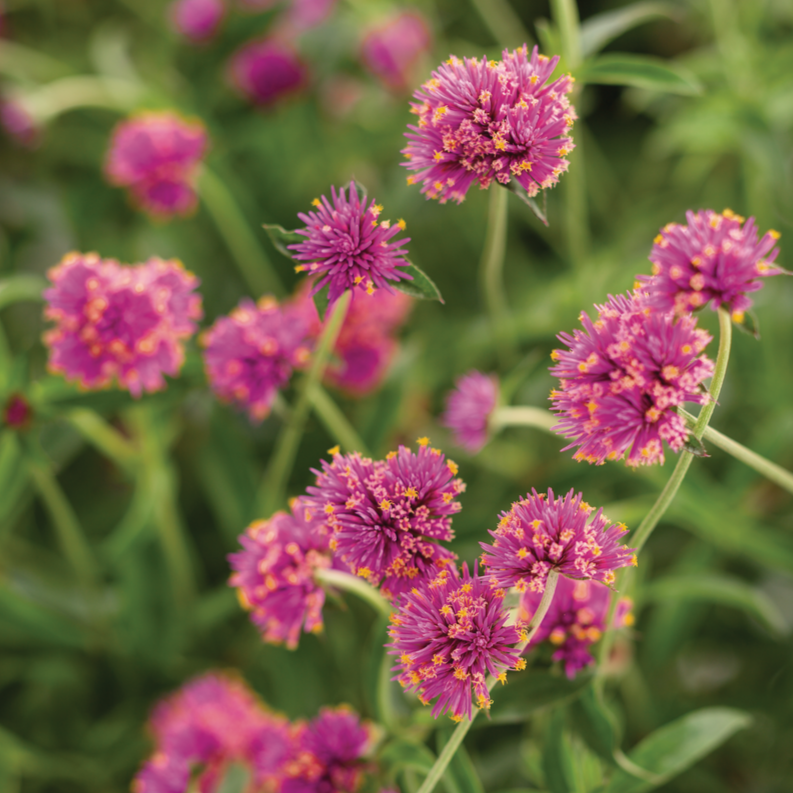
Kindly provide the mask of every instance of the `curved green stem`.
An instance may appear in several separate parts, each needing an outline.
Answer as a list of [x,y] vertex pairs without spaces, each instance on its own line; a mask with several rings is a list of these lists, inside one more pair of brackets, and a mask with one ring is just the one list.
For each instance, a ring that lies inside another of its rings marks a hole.
[[357,451],[364,456],[369,456],[365,443],[335,402],[320,383],[315,383],[311,389],[309,396],[312,407],[316,415],[325,426],[329,433],[342,447],[347,452]]
[[146,93],[140,84],[126,80],[85,75],[61,78],[19,97],[19,101],[37,123],[45,123],[57,116],[74,109],[85,107],[99,107],[122,113],[128,113],[136,107]]
[[503,406],[495,409],[489,418],[489,429],[493,434],[505,427],[517,426],[533,427],[544,431],[551,432],[551,428],[557,423],[557,417],[549,411],[540,408],[529,406]]
[[391,604],[372,586],[358,576],[338,570],[324,569],[316,571],[315,577],[321,583],[334,588],[354,594],[371,605],[377,612],[388,618],[393,610]]
[[73,408],[65,413],[64,417],[75,427],[86,440],[121,467],[129,471],[134,471],[139,461],[140,456],[137,449],[119,432],[111,426],[100,416],[95,412],[87,408]]

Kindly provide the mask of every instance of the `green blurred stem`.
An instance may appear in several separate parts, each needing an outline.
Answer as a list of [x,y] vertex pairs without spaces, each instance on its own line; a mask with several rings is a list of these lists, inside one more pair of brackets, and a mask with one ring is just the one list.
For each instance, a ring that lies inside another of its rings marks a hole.
[[365,456],[369,456],[365,443],[335,402],[320,383],[314,383],[309,392],[309,398],[314,412],[326,428],[329,433],[341,446],[347,452],[357,451]]
[[567,70],[573,70],[581,64],[582,60],[580,21],[577,6],[575,0],[551,0],[551,16],[558,30],[561,43],[564,66]]
[[94,411],[86,408],[75,408],[66,412],[64,416],[80,433],[94,447],[121,467],[130,472],[135,472],[140,456],[137,450],[121,433],[116,430]]
[[493,334],[501,357],[508,357],[507,343],[504,338],[503,326],[508,313],[508,307],[503,284],[503,272],[506,247],[508,206],[508,190],[497,184],[491,186],[487,228],[484,248],[480,263],[480,281]]
[[[479,711],[474,709],[470,720],[464,720],[459,723],[433,765],[423,783],[419,789],[418,793],[431,793],[443,775],[451,760],[464,739]],[[558,570],[551,570],[548,576],[541,601],[526,630],[526,638],[515,648],[521,653],[528,645],[538,630],[551,604],[555,591],[559,575]],[[492,676],[488,676],[487,684],[489,692],[498,680]]]
[[391,604],[372,586],[358,576],[338,570],[323,569],[316,572],[316,579],[322,584],[344,591],[352,593],[369,604],[379,613],[389,619],[393,609]]
[[127,113],[135,108],[144,95],[144,89],[138,83],[114,78],[91,76],[71,76],[59,79],[26,94],[17,96],[18,100],[35,121],[42,124],[65,112],[82,107],[98,107],[121,113]]
[[496,44],[500,46],[519,46],[525,43],[529,47],[533,46],[533,39],[527,31],[520,18],[506,0],[470,0],[493,37]]
[[495,433],[506,427],[512,426],[533,427],[551,433],[551,427],[558,423],[555,415],[546,410],[530,406],[503,406],[495,409],[489,418],[489,428],[491,433]]
[[300,391],[289,422],[283,428],[276,442],[257,500],[261,514],[268,516],[284,501],[285,488],[291,474],[300,441],[302,437],[311,404],[312,392],[321,381],[331,352],[333,348],[351,300],[352,292],[347,289],[330,308],[308,372],[302,381]]
[[250,228],[240,208],[224,183],[214,172],[204,165],[201,170],[198,182],[198,190],[207,211],[215,223],[235,261],[242,276],[251,292],[258,297],[268,292],[280,297],[285,294],[285,290],[272,264]]

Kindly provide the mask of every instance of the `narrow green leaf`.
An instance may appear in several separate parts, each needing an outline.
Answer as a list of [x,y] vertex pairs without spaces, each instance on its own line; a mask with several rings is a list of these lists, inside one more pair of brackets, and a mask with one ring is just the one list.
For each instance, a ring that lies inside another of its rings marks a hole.
[[43,301],[42,292],[49,284],[39,276],[25,275],[14,275],[0,280],[0,309],[15,302],[28,301]]
[[571,793],[573,789],[574,774],[570,754],[570,748],[564,730],[565,718],[564,709],[558,709],[553,712],[545,737],[542,765],[546,783],[551,793]]
[[581,43],[582,55],[586,58],[595,54],[610,42],[635,27],[658,18],[669,18],[674,19],[678,14],[674,6],[668,3],[656,2],[639,2],[614,10],[600,13],[586,19],[581,26]]
[[[701,759],[727,740],[738,731],[749,726],[752,718],[746,713],[733,708],[705,708],[689,714],[657,730],[643,740],[630,752],[629,757],[633,763],[660,776],[665,783]],[[606,793],[643,793],[656,787],[650,782],[638,779],[619,768],[606,789]]]
[[59,645],[79,649],[85,646],[85,637],[75,624],[69,620],[61,618],[50,611],[32,602],[8,588],[5,583],[0,583],[0,619],[12,625],[32,640],[49,645]]
[[433,766],[436,758],[432,751],[423,744],[413,742],[406,739],[397,739],[384,746],[379,755],[379,765],[391,773],[406,769],[412,769],[427,774]]
[[683,446],[683,450],[697,457],[708,457],[710,456],[701,440],[691,433]]
[[542,18],[537,18],[534,23],[535,28],[540,44],[542,51],[546,53],[561,53],[562,47],[558,29],[548,19]]
[[305,241],[305,237],[294,231],[285,230],[282,226],[275,224],[263,224],[263,227],[267,233],[274,247],[281,253],[288,258],[293,259],[293,252],[289,250],[288,245],[295,244]]
[[575,75],[576,79],[583,83],[623,85],[669,93],[687,95],[702,94],[703,87],[696,77],[680,66],[661,59],[643,55],[623,53],[608,53],[591,59],[579,68]]
[[250,772],[246,767],[235,763],[228,767],[217,789],[217,793],[243,793],[248,790],[251,776]]
[[572,705],[575,730],[593,751],[609,763],[613,763],[614,751],[617,747],[617,739],[612,716],[599,701],[594,688],[590,684]]
[[737,328],[743,332],[753,336],[756,340],[760,340],[759,319],[757,315],[754,311],[749,310],[744,312],[740,321],[733,320],[733,326]]
[[321,322],[324,322],[329,305],[329,290],[330,288],[329,283],[312,296]]
[[507,186],[507,188],[522,200],[531,210],[535,215],[545,226],[549,226],[546,214],[547,196],[543,193],[544,206],[541,210],[535,199],[529,196],[525,189],[514,180],[511,180]]
[[435,300],[445,303],[438,288],[434,283],[421,269],[411,262],[407,267],[400,267],[400,271],[411,276],[412,280],[389,281],[389,284],[396,289],[415,298]]

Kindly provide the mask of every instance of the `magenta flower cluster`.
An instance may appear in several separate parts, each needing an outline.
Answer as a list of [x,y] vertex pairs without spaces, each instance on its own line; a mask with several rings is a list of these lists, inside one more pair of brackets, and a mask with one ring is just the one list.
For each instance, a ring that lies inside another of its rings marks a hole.
[[170,14],[172,23],[177,32],[194,42],[204,42],[210,39],[216,34],[225,14],[225,5],[223,0],[176,0],[170,7]]
[[509,512],[503,512],[496,531],[488,531],[493,539],[492,544],[480,543],[484,551],[482,562],[487,568],[489,581],[494,587],[513,588],[543,593],[549,572],[554,571],[573,578],[591,579],[611,585],[615,579],[614,569],[637,563],[632,551],[618,542],[628,530],[623,524],[611,525],[601,508],[593,515],[594,509],[572,490],[565,496],[556,498],[549,487],[548,494],[538,494],[535,490],[513,505]]
[[114,129],[105,163],[105,173],[111,184],[128,188],[134,204],[152,216],[164,219],[177,215],[188,215],[197,207],[195,184],[199,165],[208,147],[207,133],[201,121],[184,119],[173,111],[143,113],[120,122]]
[[451,429],[455,442],[472,454],[476,454],[486,444],[488,437],[488,421],[497,404],[499,395],[499,386],[497,378],[493,375],[486,375],[474,370],[459,378],[456,383],[456,388],[448,394],[446,401],[446,409],[441,419],[441,424]]
[[181,368],[184,358],[183,341],[195,333],[197,320],[202,316],[201,297],[193,292],[200,282],[176,260],[165,261],[155,258],[136,266],[123,266],[113,260],[104,260],[95,254],[70,253],[48,273],[52,286],[42,293],[46,301],[45,318],[56,323],[55,328],[44,334],[44,342],[50,348],[49,369],[79,383],[82,388],[95,390],[109,386],[115,381],[135,397],[164,388],[164,373],[174,377]]
[[567,132],[577,116],[566,95],[572,90],[572,77],[566,75],[548,83],[559,59],[538,54],[536,46],[529,57],[526,45],[512,52],[504,51],[502,61],[452,57],[432,73],[432,78],[415,92],[411,110],[419,119],[406,135],[410,142],[403,152],[408,161],[403,164],[415,173],[408,177],[409,185],[421,181],[423,193],[444,203],[450,198],[460,203],[474,181],[485,189],[494,181],[507,186],[513,179],[532,196],[557,183],[559,176],[569,167],[565,156],[575,147]]

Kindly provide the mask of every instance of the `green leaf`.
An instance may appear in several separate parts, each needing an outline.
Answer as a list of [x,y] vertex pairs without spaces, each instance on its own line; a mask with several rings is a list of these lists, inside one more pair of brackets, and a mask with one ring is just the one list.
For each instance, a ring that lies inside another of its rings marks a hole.
[[287,245],[296,244],[305,241],[305,237],[294,231],[285,230],[282,226],[275,224],[263,224],[263,227],[267,233],[274,247],[287,258],[294,259],[294,253],[288,249]]
[[232,764],[226,771],[217,789],[217,793],[244,793],[248,788],[251,775],[248,769],[239,764]]
[[324,321],[329,305],[329,293],[330,285],[328,283],[312,296],[321,322]]
[[553,712],[545,737],[542,766],[546,783],[551,793],[572,793],[575,775],[573,768],[569,742],[564,730],[565,720],[565,714],[563,709],[558,709]]
[[423,744],[413,742],[406,739],[397,739],[384,746],[379,756],[379,764],[387,771],[392,773],[404,769],[412,769],[427,774],[434,765],[436,758],[434,754]]
[[389,281],[389,285],[398,290],[415,298],[435,300],[445,303],[438,288],[434,283],[421,269],[411,262],[407,267],[400,267],[400,272],[412,276],[412,280]]
[[541,210],[534,198],[530,197],[524,188],[514,180],[511,180],[507,186],[507,188],[522,200],[531,210],[535,215],[545,226],[549,225],[546,215],[547,197],[543,191],[544,206]]
[[561,41],[557,27],[547,19],[543,18],[537,18],[534,23],[536,32],[539,40],[542,51],[546,53],[560,53],[562,49]]
[[[633,763],[660,776],[665,783],[701,759],[727,740],[739,730],[748,727],[752,720],[748,713],[733,709],[716,707],[703,709],[689,714],[659,729],[644,739],[630,752],[629,757]],[[606,789],[606,793],[643,793],[655,787],[652,783],[635,777],[619,768]]]
[[614,752],[617,747],[617,738],[612,716],[599,701],[594,688],[590,684],[572,705],[575,729],[593,751],[609,763],[614,763]]
[[603,12],[590,17],[581,24],[581,43],[582,55],[586,58],[593,55],[609,43],[629,30],[642,24],[660,18],[669,18],[673,19],[678,16],[677,9],[671,4],[659,2],[639,2],[615,10]]
[[699,440],[693,433],[688,435],[688,438],[683,446],[683,450],[697,457],[708,457],[710,456],[701,440]]
[[[445,774],[445,779],[451,778],[451,784],[446,787],[452,787],[460,793],[485,793],[484,787],[465,748],[462,744],[457,750],[452,758]],[[439,753],[451,737],[453,730],[446,728],[438,731],[437,737]]]
[[26,275],[15,275],[0,280],[0,309],[15,302],[28,301],[43,301],[42,293],[48,286],[48,282],[38,276]]
[[774,602],[761,591],[738,579],[730,576],[717,574],[699,573],[695,575],[684,575],[666,576],[652,582],[643,589],[643,597],[652,602],[667,603],[671,601],[694,600],[740,609],[763,624],[767,629],[778,635],[785,635],[790,631],[787,621]]
[[749,310],[744,312],[742,317],[739,321],[733,318],[733,326],[737,328],[743,332],[753,336],[756,340],[760,340],[759,319],[754,311]]
[[695,95],[703,93],[703,88],[696,77],[678,65],[654,57],[627,53],[608,53],[589,60],[578,69],[575,74],[576,79],[584,83],[623,85],[668,93],[687,95]]

